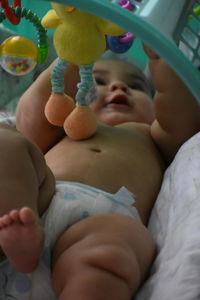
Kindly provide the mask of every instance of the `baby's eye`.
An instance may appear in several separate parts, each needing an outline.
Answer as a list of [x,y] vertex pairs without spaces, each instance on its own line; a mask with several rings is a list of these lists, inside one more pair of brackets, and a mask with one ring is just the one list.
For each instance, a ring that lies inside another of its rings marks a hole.
[[106,83],[104,79],[96,77],[95,80],[98,86],[99,85],[106,85]]
[[130,83],[128,84],[129,88],[136,90],[138,90],[143,91],[144,89],[142,85],[137,83]]

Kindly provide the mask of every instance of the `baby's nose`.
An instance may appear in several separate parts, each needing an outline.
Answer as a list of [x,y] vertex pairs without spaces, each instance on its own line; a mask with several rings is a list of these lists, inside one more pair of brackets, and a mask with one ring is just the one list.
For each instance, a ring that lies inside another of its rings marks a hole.
[[123,90],[121,91],[127,92],[128,86],[126,85],[127,84],[121,81],[115,81],[111,83],[109,87],[110,92],[111,91],[114,91],[118,89]]

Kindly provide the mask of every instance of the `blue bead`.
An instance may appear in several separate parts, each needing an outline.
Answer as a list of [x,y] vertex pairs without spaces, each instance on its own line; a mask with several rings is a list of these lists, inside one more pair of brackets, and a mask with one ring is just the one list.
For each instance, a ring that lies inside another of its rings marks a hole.
[[133,41],[125,42],[127,43],[122,43],[119,41],[120,37],[121,36],[107,36],[107,45],[110,50],[116,53],[124,53],[129,50],[132,45]]

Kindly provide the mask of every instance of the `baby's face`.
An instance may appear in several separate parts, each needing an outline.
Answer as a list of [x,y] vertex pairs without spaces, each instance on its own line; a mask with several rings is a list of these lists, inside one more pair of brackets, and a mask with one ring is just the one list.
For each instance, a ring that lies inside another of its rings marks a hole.
[[95,113],[99,121],[105,124],[112,126],[127,122],[140,122],[150,124],[154,121],[154,110],[151,95],[150,87],[142,72],[129,63],[118,60],[102,60],[95,63],[94,68],[94,76],[96,80],[98,88],[99,96],[97,100],[93,102],[90,106]]

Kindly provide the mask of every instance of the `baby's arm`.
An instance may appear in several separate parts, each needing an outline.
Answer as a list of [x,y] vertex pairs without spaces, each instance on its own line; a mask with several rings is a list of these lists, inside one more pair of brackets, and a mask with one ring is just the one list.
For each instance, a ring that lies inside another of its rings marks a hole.
[[97,300],[101,299],[108,300],[112,299],[119,300],[131,300],[134,295],[147,274],[151,263],[154,257],[154,244],[147,229],[139,222],[130,217],[118,214],[105,214],[86,218],[72,226],[60,237],[54,250],[53,265],[53,285],[55,290],[59,296],[59,299],[80,300]]
[[[64,136],[64,132],[61,127],[57,127],[49,123],[46,118],[44,114],[44,109],[47,102],[51,93],[50,73],[52,69],[55,62],[43,72],[23,95],[20,100],[17,108],[16,115],[16,126],[19,131],[32,140],[39,146],[41,150],[45,153],[54,145]],[[79,79],[78,70],[75,65],[69,65],[66,71],[65,76],[65,90],[70,97],[75,97],[76,91],[76,86]]]
[[154,99],[156,118],[152,125],[151,132],[152,136],[166,158],[169,162],[173,158],[181,145],[188,139],[200,130],[200,105],[186,86],[164,60],[159,57],[149,49],[145,48],[150,60],[149,65],[155,87],[156,87],[157,92]]

